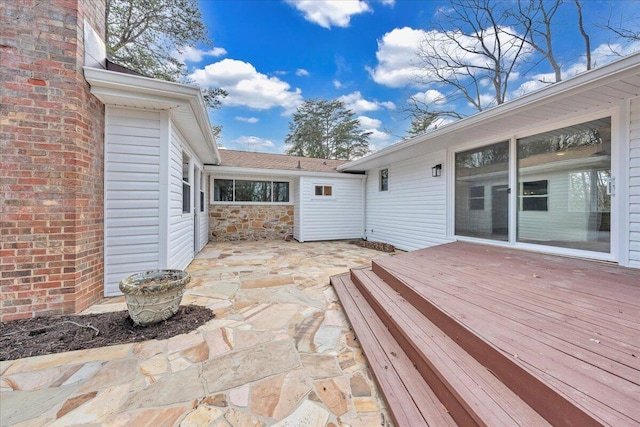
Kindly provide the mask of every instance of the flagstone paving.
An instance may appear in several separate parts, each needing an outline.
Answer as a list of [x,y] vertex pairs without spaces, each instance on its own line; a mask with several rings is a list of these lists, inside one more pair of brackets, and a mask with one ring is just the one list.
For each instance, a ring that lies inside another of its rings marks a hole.
[[[292,426],[388,426],[392,424],[369,368],[335,293],[329,284],[329,276],[345,272],[352,267],[368,265],[372,258],[389,255],[343,242],[306,243],[269,241],[210,243],[188,267],[192,280],[183,298],[183,304],[205,305],[215,311],[216,317],[193,332],[166,340],[129,344],[0,362],[0,426],[39,426],[101,425],[106,426]],[[108,299],[91,307],[86,313],[125,310],[126,306],[121,297]]]

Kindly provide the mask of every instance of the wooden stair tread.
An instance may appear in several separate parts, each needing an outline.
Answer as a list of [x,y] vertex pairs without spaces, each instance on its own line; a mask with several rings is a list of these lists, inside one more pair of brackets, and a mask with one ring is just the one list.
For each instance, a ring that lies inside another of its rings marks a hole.
[[[376,311],[390,328],[397,340],[402,336],[401,344],[417,366],[428,377],[427,381],[460,424],[495,425],[524,425],[537,426],[550,425],[547,421],[441,330],[400,295],[395,292],[380,278],[369,269],[361,269],[351,271],[353,281],[366,288],[370,296],[369,303],[374,304]],[[461,407],[456,407],[456,400]]]
[[[522,309],[508,304],[493,304],[500,312],[493,311],[490,301],[500,298],[500,290],[495,296],[484,289],[478,274],[456,271],[457,284],[451,278],[440,275],[435,278],[426,277],[423,270],[414,270],[415,259],[396,260],[392,263],[382,260],[374,263],[374,270],[395,288],[405,294],[407,290],[397,289],[404,286],[418,296],[412,299],[430,300],[420,310],[426,312],[440,311],[448,324],[452,322],[456,325],[448,328],[448,333],[457,330],[483,331],[484,335],[477,338],[493,344],[495,353],[490,357],[485,357],[486,363],[499,377],[503,377],[501,369],[508,364],[517,365],[535,379],[541,389],[551,390],[593,421],[614,425],[633,421],[624,413],[633,413],[638,401],[632,396],[640,394],[640,387],[631,380],[637,371],[637,359],[629,358],[629,366],[620,364],[615,356],[625,347],[609,348],[597,345],[596,350],[603,354],[589,353],[589,363],[582,362],[586,350],[566,342],[556,335],[560,332],[573,335],[583,335],[589,344],[586,332],[575,331],[576,320],[572,319],[552,326],[541,323],[541,316],[533,316]],[[596,378],[590,375],[593,368],[610,369],[612,365],[619,375]],[[535,393],[532,386],[529,390],[535,399],[544,393]],[[547,368],[541,370],[536,368],[541,360]],[[517,389],[517,383],[506,381],[512,388]],[[475,286],[465,286],[467,281]],[[387,264],[393,265],[388,271]],[[428,289],[423,283],[429,282]],[[619,338],[624,340],[624,333]],[[528,342],[522,347],[521,342]]]
[[390,411],[397,426],[455,426],[456,424],[433,392],[419,374],[411,361],[402,351],[398,344],[367,302],[350,278],[349,273],[331,277],[331,283],[339,297],[374,374],[387,402]]

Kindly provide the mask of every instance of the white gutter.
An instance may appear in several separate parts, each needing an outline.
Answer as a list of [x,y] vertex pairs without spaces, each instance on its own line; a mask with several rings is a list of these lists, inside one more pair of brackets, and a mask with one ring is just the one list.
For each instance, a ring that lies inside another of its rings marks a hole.
[[242,175],[269,175],[292,176],[298,177],[302,176],[309,177],[337,178],[342,179],[362,179],[366,176],[363,174],[357,174],[333,172],[317,172],[301,170],[290,170],[268,169],[254,168],[227,166],[221,166],[205,165],[205,171],[211,174]]
[[371,161],[427,141],[434,140],[441,136],[453,133],[470,128],[482,122],[498,118],[503,118],[535,108],[540,104],[552,102],[554,98],[563,97],[586,91],[635,74],[640,73],[640,52],[637,52],[606,65],[580,74],[572,78],[546,87],[506,102],[487,110],[483,111],[404,141],[401,141],[380,150],[375,153],[337,167],[337,171],[356,170],[361,170],[361,166]]
[[214,164],[219,164],[221,160],[217,145],[208,116],[207,110],[201,90],[195,86],[155,79],[147,77],[123,73],[91,67],[84,67],[85,80],[91,85],[91,92],[97,96],[117,96],[125,99],[174,104],[174,108],[183,105],[188,105],[205,140],[207,151]]

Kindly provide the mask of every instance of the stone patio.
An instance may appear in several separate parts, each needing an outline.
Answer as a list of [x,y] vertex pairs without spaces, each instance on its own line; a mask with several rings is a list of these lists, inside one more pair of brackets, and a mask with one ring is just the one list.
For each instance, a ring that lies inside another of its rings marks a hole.
[[[182,303],[206,306],[215,311],[217,317],[191,333],[166,340],[129,344],[0,362],[0,426],[38,426],[100,425],[107,426],[318,426],[388,426],[392,423],[365,359],[329,281],[329,276],[345,272],[352,267],[369,264],[372,258],[389,255],[343,242],[304,243],[278,241],[210,243],[187,268],[193,277]],[[125,310],[124,298],[111,298],[91,307],[86,313]]]

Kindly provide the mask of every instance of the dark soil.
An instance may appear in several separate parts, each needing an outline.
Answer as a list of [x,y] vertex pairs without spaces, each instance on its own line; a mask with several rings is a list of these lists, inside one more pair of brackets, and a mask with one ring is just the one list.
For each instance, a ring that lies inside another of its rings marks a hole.
[[394,252],[396,248],[392,245],[387,243],[368,241],[362,240],[354,242],[359,246],[364,248],[376,250],[384,252]]
[[127,311],[97,314],[31,318],[0,323],[0,361],[83,349],[87,349],[118,344],[138,342],[154,339],[166,339],[181,334],[191,332],[214,317],[214,313],[208,308],[190,305],[181,307],[177,313],[166,321],[144,327],[134,325]]

